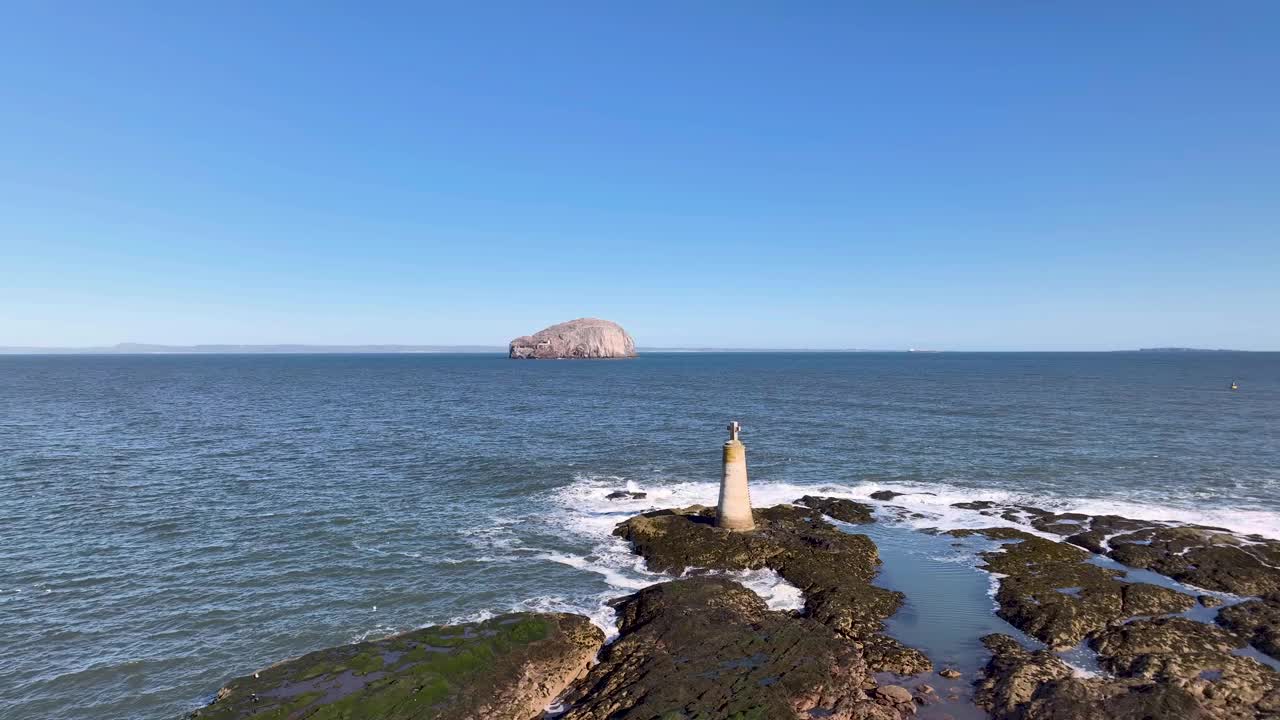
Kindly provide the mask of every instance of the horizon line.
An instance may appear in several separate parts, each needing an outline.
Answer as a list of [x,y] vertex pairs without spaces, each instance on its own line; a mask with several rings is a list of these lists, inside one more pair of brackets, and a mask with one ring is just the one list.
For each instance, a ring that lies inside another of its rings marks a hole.
[[[384,343],[349,344],[299,343],[247,344],[231,343],[205,343],[186,345],[124,342],[105,346],[0,346],[0,355],[127,355],[188,354],[211,355],[256,354],[505,354],[508,348],[503,345],[473,344],[430,344]],[[1180,346],[1140,347],[1086,350],[1004,349],[971,350],[954,350],[943,348],[862,348],[667,346],[639,346],[636,351],[648,353],[779,353],[893,353],[916,354],[957,353],[1028,353],[1043,352],[1066,353],[1110,353],[1123,352],[1170,353],[1269,352],[1279,350],[1246,350],[1226,348],[1200,348]]]

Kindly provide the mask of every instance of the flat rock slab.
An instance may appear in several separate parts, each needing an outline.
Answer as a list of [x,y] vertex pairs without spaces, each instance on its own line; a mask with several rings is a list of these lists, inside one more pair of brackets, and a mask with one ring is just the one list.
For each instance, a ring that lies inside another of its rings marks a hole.
[[818,622],[770,609],[755,593],[725,578],[705,576],[657,584],[614,602],[619,616],[620,637],[602,652],[599,664],[564,699],[568,708],[560,720],[808,720],[813,717],[834,720],[895,720],[913,715],[915,708],[911,693],[900,687],[877,686],[858,648]]
[[586,618],[577,615],[520,613],[502,616],[484,622],[452,626],[435,626],[378,640],[317,651],[229,682],[213,703],[190,716],[202,720],[439,720],[530,720],[540,714],[572,681],[584,674],[604,642],[604,634]]
[[[864,535],[843,532],[825,520],[823,511],[809,507],[783,505],[754,510],[755,532],[732,532],[714,527],[715,509],[696,506],[678,510],[662,510],[639,515],[618,525],[614,534],[629,540],[634,550],[645,558],[650,570],[679,574],[690,568],[721,570],[771,569],[802,590],[805,596],[804,616],[827,626],[841,636],[858,642],[874,670],[912,675],[931,670],[931,664],[922,653],[880,633],[884,620],[900,608],[903,594],[871,585],[880,564],[876,545]],[[809,502],[837,512],[859,512],[858,508],[822,502],[824,498],[804,498]]]

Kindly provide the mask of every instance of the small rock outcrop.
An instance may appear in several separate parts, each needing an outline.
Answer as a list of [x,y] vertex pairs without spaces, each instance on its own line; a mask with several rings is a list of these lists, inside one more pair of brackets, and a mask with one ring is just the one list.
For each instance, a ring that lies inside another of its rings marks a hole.
[[594,318],[582,318],[551,326],[532,335],[519,337],[511,341],[509,348],[509,357],[513,359],[593,359],[628,358],[636,356],[635,341],[618,323]]
[[229,682],[218,694],[214,702],[190,716],[198,720],[239,720],[249,718],[281,718],[409,720],[526,720],[541,716],[544,709],[576,679],[585,674],[604,642],[604,634],[586,618],[577,615],[518,613],[458,626],[434,626],[378,640],[317,651]]
[[623,490],[612,492],[605,496],[607,500],[635,500],[647,498],[647,493],[644,492]]
[[800,505],[814,509],[838,521],[854,524],[866,524],[875,522],[874,511],[871,506],[846,499],[807,495],[795,501],[795,504]]

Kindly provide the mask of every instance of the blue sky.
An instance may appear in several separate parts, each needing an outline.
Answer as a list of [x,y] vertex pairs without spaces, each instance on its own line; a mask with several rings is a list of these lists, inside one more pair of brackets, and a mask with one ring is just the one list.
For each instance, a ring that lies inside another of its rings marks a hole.
[[120,342],[501,343],[554,322],[589,314],[621,321],[643,345],[991,349],[1105,349],[1167,344],[1280,350],[1280,45],[1280,2],[973,2],[798,3],[260,3],[6,2],[0,13],[0,345],[88,345]]

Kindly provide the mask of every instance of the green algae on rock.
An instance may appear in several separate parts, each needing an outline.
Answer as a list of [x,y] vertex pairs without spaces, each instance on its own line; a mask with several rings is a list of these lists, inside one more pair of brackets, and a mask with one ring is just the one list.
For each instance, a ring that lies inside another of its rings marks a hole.
[[695,719],[780,720],[821,717],[833,720],[898,720],[915,714],[911,693],[878,692],[869,667],[855,646],[820,623],[785,612],[768,610],[764,600],[739,584],[722,577],[704,576],[655,585],[613,602],[618,613],[620,637],[602,652],[599,664],[564,698],[568,709],[560,720],[691,720]]
[[317,651],[229,682],[218,694],[214,702],[190,716],[200,720],[296,720],[464,720],[476,717],[491,720],[527,720],[541,714],[544,708],[591,664],[605,637],[588,619],[577,615],[520,613],[502,616],[479,623],[430,627],[374,641]]
[[810,507],[781,505],[754,510],[755,532],[732,533],[714,527],[715,509],[697,506],[676,510],[660,510],[636,516],[616,526],[615,534],[629,541],[651,570],[679,574],[690,568],[721,570],[745,570],[769,568],[803,591],[805,598],[804,615],[863,645],[873,670],[912,675],[932,669],[924,654],[880,633],[886,619],[901,606],[903,594],[872,585],[880,562],[875,544],[866,536],[841,531],[825,520],[822,512]]

